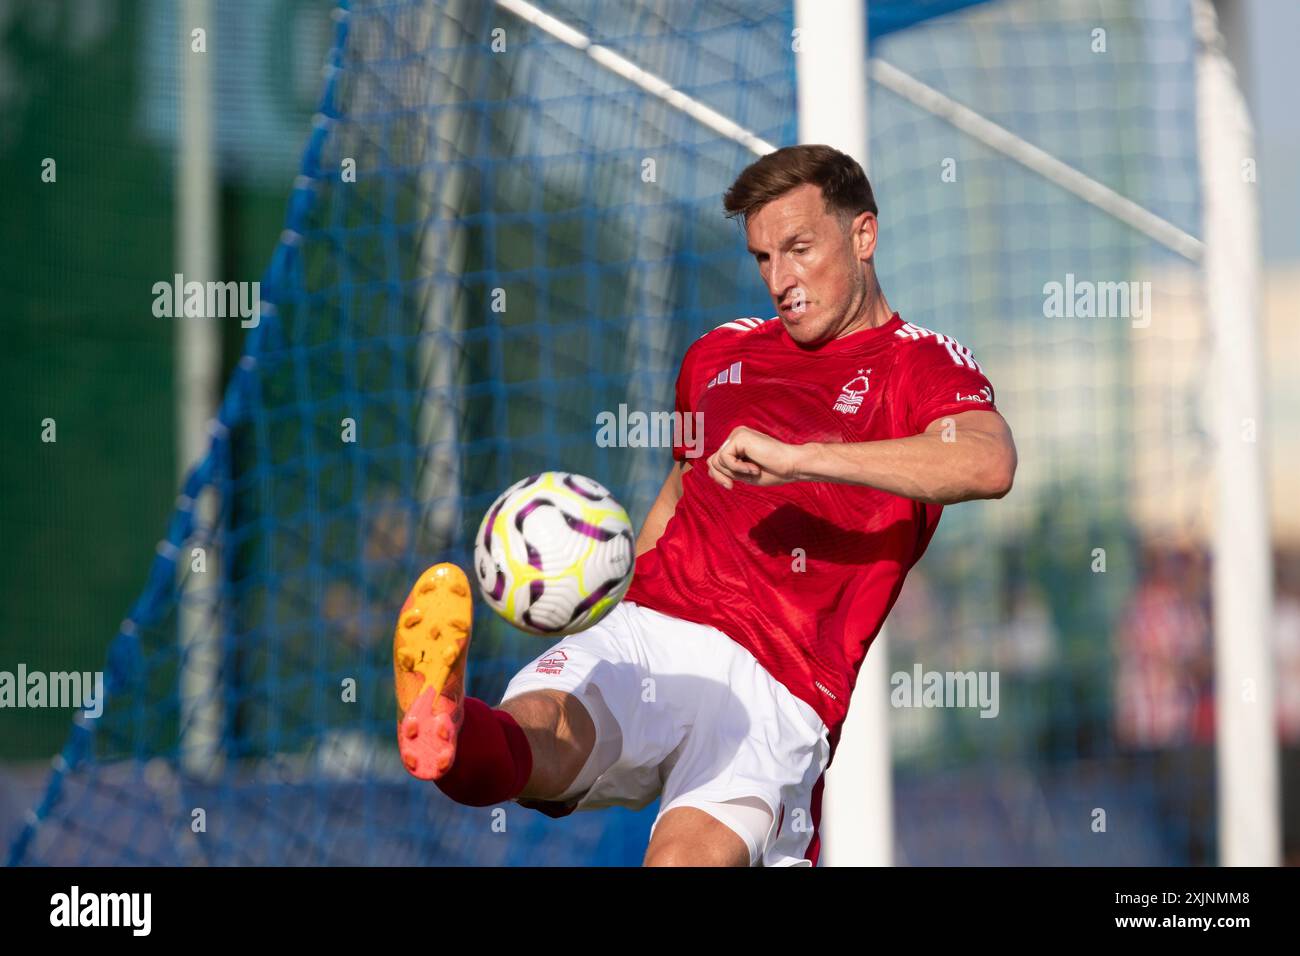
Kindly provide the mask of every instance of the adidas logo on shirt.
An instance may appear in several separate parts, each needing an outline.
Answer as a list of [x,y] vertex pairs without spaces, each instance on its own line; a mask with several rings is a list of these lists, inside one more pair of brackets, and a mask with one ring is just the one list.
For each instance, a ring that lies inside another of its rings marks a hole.
[[741,384],[742,361],[736,361],[727,368],[719,372],[707,383],[706,388],[710,388],[715,385],[728,383],[735,384]]

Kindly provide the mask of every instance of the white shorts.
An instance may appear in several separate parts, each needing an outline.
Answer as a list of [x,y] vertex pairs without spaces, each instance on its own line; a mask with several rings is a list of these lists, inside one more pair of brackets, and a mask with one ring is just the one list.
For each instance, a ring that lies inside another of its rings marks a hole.
[[576,803],[577,811],[617,805],[639,809],[661,796],[656,824],[671,809],[688,805],[707,811],[737,833],[749,848],[751,866],[810,865],[803,856],[814,834],[813,793],[829,759],[829,731],[814,710],[770,675],[746,649],[714,627],[683,621],[624,600],[599,624],[559,642],[516,674],[503,694],[503,701],[529,691],[548,688],[573,694],[584,704],[596,725],[596,743],[587,764],[558,803]]

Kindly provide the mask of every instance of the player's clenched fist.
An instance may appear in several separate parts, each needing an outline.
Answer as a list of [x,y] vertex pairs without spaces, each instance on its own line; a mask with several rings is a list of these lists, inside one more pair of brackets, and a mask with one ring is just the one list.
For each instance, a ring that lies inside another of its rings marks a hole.
[[798,476],[797,463],[799,446],[788,444],[746,426],[739,426],[733,430],[716,452],[707,461],[709,476],[729,490],[737,480],[760,486],[773,486],[796,480]]

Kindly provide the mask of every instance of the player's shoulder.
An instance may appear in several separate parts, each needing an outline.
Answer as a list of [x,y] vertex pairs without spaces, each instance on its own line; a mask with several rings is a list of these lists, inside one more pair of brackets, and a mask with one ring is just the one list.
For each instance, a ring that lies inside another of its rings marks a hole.
[[980,367],[971,349],[965,346],[950,335],[909,322],[903,322],[894,334],[901,360],[910,364],[923,365],[938,365],[951,364],[980,371]]
[[763,319],[755,317],[742,317],[721,324],[706,332],[697,339],[697,343],[707,341],[711,343],[734,340],[744,337],[761,337],[766,333],[771,333],[778,323],[776,318]]
[[774,318],[766,320],[754,317],[742,317],[720,324],[701,335],[688,347],[685,360],[693,360],[703,355],[718,352],[734,353],[766,338],[781,324]]

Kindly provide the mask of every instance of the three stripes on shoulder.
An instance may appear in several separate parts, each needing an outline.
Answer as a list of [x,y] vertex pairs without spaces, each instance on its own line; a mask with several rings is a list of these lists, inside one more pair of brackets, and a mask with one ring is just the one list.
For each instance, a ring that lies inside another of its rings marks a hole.
[[[711,331],[715,331],[721,329],[730,329],[743,332],[750,331],[772,320],[765,320],[753,317],[745,317],[723,323],[717,326]],[[706,331],[705,335],[710,334]]]

